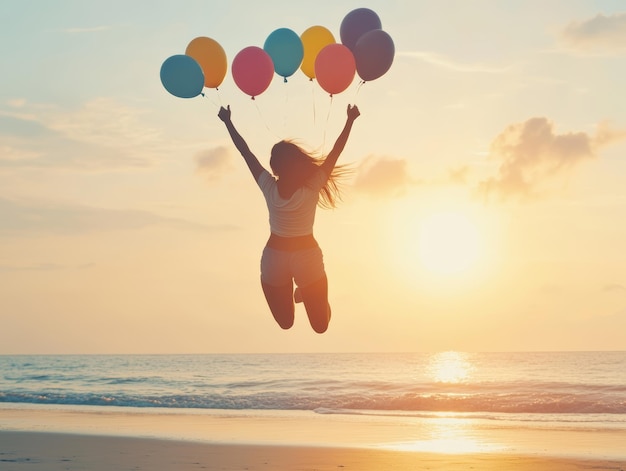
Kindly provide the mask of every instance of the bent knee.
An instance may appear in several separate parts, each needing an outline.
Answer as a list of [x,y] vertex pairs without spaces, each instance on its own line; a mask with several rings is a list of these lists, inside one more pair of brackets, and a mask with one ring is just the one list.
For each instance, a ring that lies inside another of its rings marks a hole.
[[294,324],[294,319],[279,319],[275,317],[275,319],[279,326],[284,330],[289,330]]
[[315,312],[311,312],[311,309],[307,309],[307,312],[311,326],[316,333],[321,334],[325,333],[328,329],[331,317],[331,309],[329,303],[326,304],[327,308],[323,311],[319,310]]
[[285,309],[284,308],[275,306],[270,306],[270,310],[274,319],[277,323],[283,330],[287,330],[293,327],[295,319],[295,312],[294,314],[293,304]]
[[312,327],[315,333],[316,332],[318,334],[322,334],[326,332],[328,328],[329,324],[327,321],[326,323],[317,325],[312,324]]

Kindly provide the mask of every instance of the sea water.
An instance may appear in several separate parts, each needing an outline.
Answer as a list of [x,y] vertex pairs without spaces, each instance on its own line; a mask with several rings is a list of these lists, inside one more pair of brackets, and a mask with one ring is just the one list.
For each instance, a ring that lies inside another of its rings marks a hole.
[[415,415],[471,413],[494,419],[512,414],[523,420],[601,421],[620,424],[626,420],[626,352],[475,353],[444,352],[401,354],[222,354],[194,355],[38,355],[0,356],[0,402],[97,406],[144,407],[160,408],[308,410],[324,414],[400,414]]
[[[608,455],[626,455],[626,352],[563,352],[467,353],[450,351],[437,353],[279,354],[130,355],[34,355],[0,356],[0,430],[13,428],[10,423],[1,419],[11,410],[39,408],[119,413],[123,411],[167,415],[230,417],[234,427],[242,417],[309,417],[308,424],[322,424],[321,435],[327,424],[362,424],[375,434],[388,427],[398,448],[435,450],[438,445],[458,450],[469,443],[497,443],[504,432],[515,431],[516,449],[525,449],[520,442],[520,431],[527,431],[526,437],[535,444],[526,448],[536,450],[539,434],[552,431],[551,440],[560,440],[562,449],[569,446],[595,453],[600,449]],[[372,443],[381,441],[381,437],[372,435]]]

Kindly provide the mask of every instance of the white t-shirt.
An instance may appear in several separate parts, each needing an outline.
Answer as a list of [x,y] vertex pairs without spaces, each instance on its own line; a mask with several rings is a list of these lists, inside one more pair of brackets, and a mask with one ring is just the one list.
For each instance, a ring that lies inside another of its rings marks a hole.
[[328,177],[322,170],[318,171],[307,181],[306,185],[296,190],[290,198],[284,200],[279,194],[276,178],[265,169],[260,175],[257,182],[265,198],[269,212],[269,221],[271,232],[281,237],[293,237],[309,235],[313,233],[313,227],[320,190],[324,187]]

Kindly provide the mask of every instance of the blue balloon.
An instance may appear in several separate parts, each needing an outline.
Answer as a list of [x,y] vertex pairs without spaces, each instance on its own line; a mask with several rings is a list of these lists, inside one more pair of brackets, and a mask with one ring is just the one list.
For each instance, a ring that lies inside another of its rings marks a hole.
[[300,37],[293,31],[287,28],[281,28],[272,32],[265,41],[263,49],[267,52],[272,59],[275,72],[286,79],[288,77],[294,74],[299,68],[302,62],[304,54],[304,48]]
[[189,56],[185,55],[174,55],[165,60],[161,67],[160,74],[161,81],[166,90],[174,96],[182,98],[192,98],[202,93],[204,85],[204,74],[201,67],[196,60]]

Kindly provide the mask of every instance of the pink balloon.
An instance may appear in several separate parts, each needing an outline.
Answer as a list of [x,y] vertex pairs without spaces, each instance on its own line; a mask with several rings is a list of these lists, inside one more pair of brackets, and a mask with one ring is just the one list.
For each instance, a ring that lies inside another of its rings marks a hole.
[[245,93],[253,98],[264,92],[269,86],[273,77],[274,71],[274,66],[271,58],[268,53],[261,48],[256,46],[249,46],[240,51],[234,58],[232,64],[232,72],[233,78],[237,86]]
[[393,41],[389,34],[382,30],[378,29],[365,33],[358,41],[354,50],[354,54],[357,72],[363,81],[371,81],[380,77],[386,73],[392,65],[395,53],[395,49]]
[[356,65],[354,57],[349,48],[342,44],[337,43],[325,46],[319,53],[315,61],[315,75],[320,86],[331,95],[343,92],[353,81],[356,71]]

